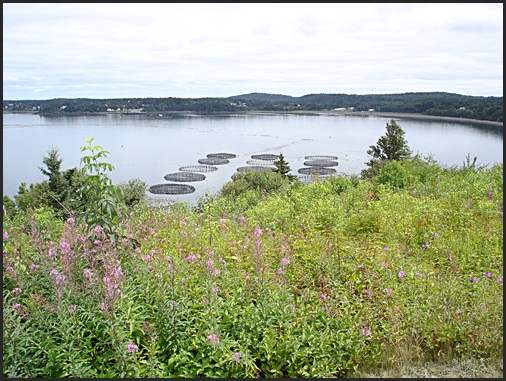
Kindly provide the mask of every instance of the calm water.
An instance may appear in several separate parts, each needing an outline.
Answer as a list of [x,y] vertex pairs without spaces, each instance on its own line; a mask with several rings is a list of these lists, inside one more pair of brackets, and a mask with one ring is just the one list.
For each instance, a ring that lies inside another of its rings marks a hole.
[[[157,117],[111,115],[63,117],[48,117],[24,114],[3,114],[3,194],[14,197],[21,183],[36,183],[46,179],[39,169],[43,165],[42,160],[51,147],[57,147],[63,160],[62,170],[80,166],[81,147],[87,144],[84,139],[95,137],[93,144],[101,146],[111,153],[105,160],[116,167],[110,175],[115,184],[139,177],[149,185],[169,183],[163,178],[166,174],[178,172],[181,166],[194,166],[209,153],[232,153],[237,156],[228,164],[217,165],[218,171],[207,173],[205,181],[185,183],[195,186],[196,192],[186,195],[149,195],[152,199],[187,201],[193,202],[207,193],[215,194],[224,183],[231,180],[231,176],[255,154],[283,154],[294,174],[303,167],[308,155],[337,155],[339,164],[335,169],[346,174],[360,173],[368,159],[367,151],[386,131],[386,124],[391,118],[365,116],[319,115],[259,115],[197,116],[185,115]],[[503,163],[503,129],[487,125],[395,118],[396,122],[404,129],[408,144],[414,153],[432,154],[437,161],[445,165],[462,165],[468,153],[482,164]]]

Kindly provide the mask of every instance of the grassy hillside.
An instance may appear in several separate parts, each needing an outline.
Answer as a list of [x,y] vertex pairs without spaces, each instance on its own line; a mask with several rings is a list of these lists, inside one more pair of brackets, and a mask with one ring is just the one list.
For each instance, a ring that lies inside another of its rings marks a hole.
[[8,377],[338,377],[376,374],[383,368],[433,362],[461,362],[469,358],[489,364],[503,364],[503,164],[487,168],[443,168],[436,163],[414,159],[385,166],[375,179],[331,178],[311,184],[286,184],[266,191],[252,189],[233,196],[211,197],[194,208],[182,203],[168,209],[138,205],[120,225],[121,240],[114,242],[96,227],[93,240],[75,220],[60,221],[42,208],[35,213],[18,214],[14,220],[3,219],[4,268],[3,277],[3,376]]

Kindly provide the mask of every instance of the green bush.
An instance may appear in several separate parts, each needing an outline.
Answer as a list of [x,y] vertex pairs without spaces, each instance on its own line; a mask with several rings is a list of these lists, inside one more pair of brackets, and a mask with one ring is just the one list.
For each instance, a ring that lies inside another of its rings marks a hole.
[[219,193],[224,197],[236,197],[249,191],[254,191],[260,194],[268,195],[288,185],[290,180],[283,174],[267,169],[266,170],[257,172],[258,171],[248,171],[235,173],[231,182],[224,184]]

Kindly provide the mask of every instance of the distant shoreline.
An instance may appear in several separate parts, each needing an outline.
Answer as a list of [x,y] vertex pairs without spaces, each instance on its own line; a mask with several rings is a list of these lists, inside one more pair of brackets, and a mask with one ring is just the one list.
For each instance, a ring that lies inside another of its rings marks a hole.
[[[368,117],[372,116],[392,118],[408,118],[434,120],[471,123],[485,124],[498,127],[503,127],[503,122],[498,122],[466,118],[438,116],[410,113],[381,112],[375,111],[353,111],[313,110],[303,110],[299,111],[250,111],[228,112],[210,113],[213,114],[279,114],[319,115],[317,114]],[[95,112],[91,113],[54,114],[44,114],[48,116],[74,116],[97,115],[126,114],[115,112]],[[132,114],[126,116],[135,115],[170,114],[177,114],[188,113],[198,115],[205,115],[205,113],[190,111],[164,111],[160,112],[155,112]],[[4,111],[4,114],[34,114],[45,115],[28,111]]]
[[499,127],[503,127],[503,123],[491,121],[466,118],[448,117],[427,115],[421,114],[401,113],[369,111],[358,111],[354,112],[340,111],[332,111],[327,111],[258,111],[244,112],[247,114],[316,114],[337,115],[367,117],[372,116],[393,118],[391,119],[400,118],[413,118],[418,119],[439,120],[446,121],[486,124]]

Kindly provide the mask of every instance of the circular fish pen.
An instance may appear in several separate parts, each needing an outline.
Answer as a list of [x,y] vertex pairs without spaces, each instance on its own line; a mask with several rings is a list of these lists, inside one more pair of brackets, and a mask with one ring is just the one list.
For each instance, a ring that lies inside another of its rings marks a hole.
[[337,156],[325,155],[308,155],[310,156],[305,156],[305,159],[308,160],[328,160],[337,161],[338,159],[338,157]]
[[192,172],[177,172],[175,173],[171,173],[164,176],[164,179],[168,181],[187,182],[201,181],[205,180],[206,176],[204,174]]
[[279,155],[269,154],[255,154],[250,156],[252,157],[250,158],[255,159],[271,161],[275,161],[279,159]]
[[253,166],[273,166],[273,161],[267,160],[253,159],[255,160],[248,160],[247,159],[246,164]]
[[303,168],[299,168],[298,173],[308,175],[329,175],[334,174],[337,172],[334,168],[320,167],[307,167]]
[[313,160],[305,161],[303,164],[306,166],[325,167],[329,167],[338,166],[338,162],[336,161],[330,160],[316,159],[318,160]]
[[182,184],[157,184],[153,185],[149,188],[149,192],[155,194],[166,194],[175,195],[188,194],[192,193],[196,190],[192,185]]
[[316,181],[324,181],[330,175],[318,175],[314,174],[310,175],[305,174],[307,175],[298,175],[297,177],[302,183],[307,184],[311,184],[315,182]]
[[253,165],[251,166],[244,166],[237,168],[238,173],[239,172],[254,171],[259,172],[267,170],[273,170],[274,168],[267,167],[263,166],[257,166]]
[[199,165],[200,164],[209,165],[221,165],[228,164],[229,162],[229,160],[216,157],[212,157],[210,158],[202,158],[198,160]]
[[236,157],[236,154],[228,153],[211,153],[206,155],[208,159],[209,158],[227,159],[231,159]]
[[219,168],[209,165],[198,165],[194,166],[188,165],[190,166],[183,166],[179,168],[179,171],[187,172],[191,172],[208,173],[216,171]]

